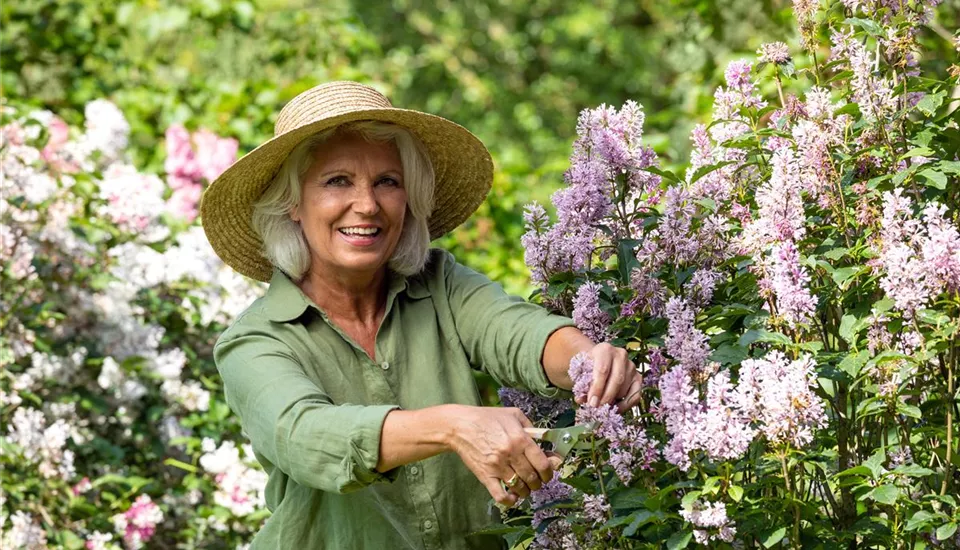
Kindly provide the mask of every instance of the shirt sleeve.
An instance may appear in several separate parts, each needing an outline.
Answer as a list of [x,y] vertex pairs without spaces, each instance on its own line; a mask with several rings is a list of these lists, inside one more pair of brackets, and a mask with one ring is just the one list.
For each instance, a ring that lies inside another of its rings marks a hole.
[[387,413],[399,407],[390,405],[366,406],[347,404],[334,404],[325,392],[308,378],[289,347],[273,336],[260,332],[225,334],[216,345],[214,352],[215,361],[224,383],[227,404],[238,416],[255,449],[265,458],[300,485],[330,492],[344,493],[357,490],[376,482],[388,482],[396,479],[399,468],[385,474],[376,471],[382,427]]
[[556,397],[561,391],[549,382],[542,365],[542,357],[547,340],[552,333],[560,328],[575,325],[570,318],[552,314],[542,307],[506,293],[501,286],[479,273],[456,262],[452,255],[444,252],[444,271],[447,297],[458,333],[472,365],[489,373],[502,385],[520,388],[550,397]]

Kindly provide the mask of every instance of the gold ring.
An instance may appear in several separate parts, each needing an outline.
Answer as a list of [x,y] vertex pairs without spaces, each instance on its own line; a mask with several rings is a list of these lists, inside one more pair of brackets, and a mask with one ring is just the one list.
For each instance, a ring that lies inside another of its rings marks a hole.
[[514,474],[509,480],[505,481],[506,485],[512,488],[515,487],[520,484],[521,480],[520,479],[519,474],[515,473]]

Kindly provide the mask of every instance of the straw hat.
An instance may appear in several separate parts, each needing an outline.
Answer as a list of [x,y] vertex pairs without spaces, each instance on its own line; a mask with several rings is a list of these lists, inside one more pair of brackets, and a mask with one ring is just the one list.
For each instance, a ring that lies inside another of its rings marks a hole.
[[262,256],[263,242],[252,227],[253,204],[258,200],[292,150],[304,139],[316,133],[355,121],[379,121],[403,126],[417,136],[425,145],[433,165],[436,179],[433,211],[428,221],[431,238],[439,237],[464,222],[483,201],[491,186],[493,173],[492,159],[484,145],[468,130],[444,118],[416,111],[394,108],[386,97],[372,88],[358,83],[341,81],[323,84],[299,94],[280,111],[275,127],[275,136],[238,160],[210,185],[203,195],[201,207],[202,224],[209,241],[220,258],[240,273],[262,281],[269,281],[274,267]]

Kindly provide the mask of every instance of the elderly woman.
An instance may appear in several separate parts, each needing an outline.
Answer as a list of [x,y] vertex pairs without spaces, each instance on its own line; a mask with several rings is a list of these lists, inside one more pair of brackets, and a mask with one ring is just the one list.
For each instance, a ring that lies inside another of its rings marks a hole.
[[457,263],[449,253],[429,249],[429,242],[465,221],[484,198],[492,182],[492,162],[486,149],[468,130],[437,116],[395,108],[376,90],[351,82],[334,82],[303,92],[282,109],[273,138],[238,161],[206,191],[201,209],[205,231],[218,256],[241,273],[271,283],[265,295],[251,304],[221,336],[214,351],[229,406],[238,416],[269,479],[265,497],[272,514],[254,540],[252,548],[424,549],[501,548],[502,539],[467,535],[499,520],[490,498],[510,506],[551,478],[559,459],[547,456],[523,429],[532,425],[518,409],[482,407],[471,369],[485,370],[503,384],[551,396],[572,385],[566,370],[573,354],[590,352],[596,372],[588,397],[595,403],[618,403],[622,411],[636,402],[641,379],[623,350],[590,341],[566,319],[508,295],[484,276]]

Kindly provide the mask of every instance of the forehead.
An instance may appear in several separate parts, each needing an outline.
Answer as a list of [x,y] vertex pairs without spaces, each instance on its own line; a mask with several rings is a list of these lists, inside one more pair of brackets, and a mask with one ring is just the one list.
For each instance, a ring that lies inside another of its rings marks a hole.
[[313,156],[313,168],[324,167],[332,168],[336,165],[349,164],[367,164],[390,165],[398,168],[402,167],[399,152],[396,145],[392,140],[383,142],[369,141],[359,134],[353,133],[339,133],[334,135],[315,149]]

